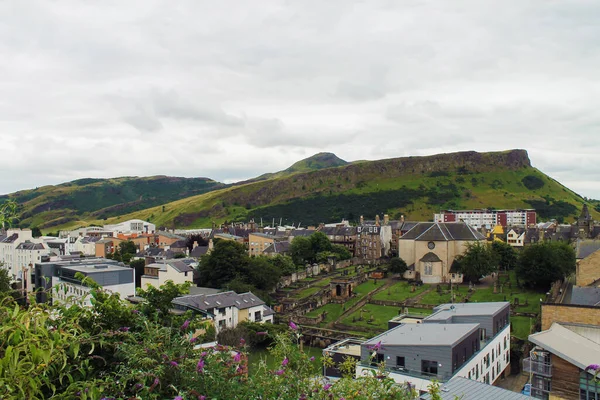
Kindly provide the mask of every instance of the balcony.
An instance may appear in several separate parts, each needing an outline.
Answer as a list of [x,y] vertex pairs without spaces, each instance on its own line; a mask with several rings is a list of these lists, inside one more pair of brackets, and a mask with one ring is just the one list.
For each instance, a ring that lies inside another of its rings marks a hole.
[[[385,367],[384,369],[387,373],[411,377],[428,380],[435,380],[439,382],[447,382],[454,374],[434,374],[423,372],[419,370],[413,370],[405,368],[397,367]],[[375,363],[367,362],[360,362],[359,365],[364,368],[370,368],[368,369],[378,370],[379,366]]]
[[522,368],[524,372],[531,373],[548,377],[552,377],[552,365],[548,363],[533,360],[530,358],[525,358],[522,362]]

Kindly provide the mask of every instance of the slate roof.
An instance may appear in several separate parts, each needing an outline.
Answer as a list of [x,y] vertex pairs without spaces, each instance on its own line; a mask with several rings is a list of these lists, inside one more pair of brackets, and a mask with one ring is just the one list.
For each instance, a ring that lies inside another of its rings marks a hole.
[[425,262],[439,262],[441,261],[439,257],[434,253],[433,252],[429,252],[423,256],[420,260],[420,261]]
[[157,256],[163,251],[161,248],[155,247],[150,247],[147,249],[139,252],[135,254],[135,257],[150,257]]
[[170,245],[170,248],[187,248],[187,241],[185,240],[178,240]]
[[277,235],[273,234],[256,232],[252,232],[251,235],[259,237],[272,239],[277,240],[284,240],[286,239],[282,236]]
[[275,242],[267,247],[263,252],[263,253],[272,254],[272,253],[277,254],[281,254],[289,252],[290,247],[291,243],[286,241],[282,241],[284,242]]
[[29,251],[37,250],[41,250],[45,249],[44,245],[41,243],[33,243],[29,241],[27,241],[20,244],[16,247],[16,249],[23,250],[31,250]]
[[2,243],[13,243],[17,240],[18,236],[18,234],[17,233],[13,233],[13,234],[9,236],[6,236],[2,239]]
[[570,304],[577,305],[600,306],[600,288],[596,287],[576,287],[574,286],[571,293]]
[[208,246],[197,246],[190,252],[190,256],[195,258],[199,258],[204,255],[208,252]]
[[189,272],[194,271],[194,268],[190,266],[186,263],[181,260],[177,259],[175,260],[170,260],[166,262],[166,263],[177,271],[181,273]]
[[416,225],[400,238],[400,240],[433,241],[473,240],[483,240],[486,238],[483,235],[467,224],[463,222],[442,223],[422,222]]
[[310,229],[294,229],[290,231],[289,236],[296,237],[300,236],[304,236],[304,237],[312,235],[315,231],[316,230]]
[[205,295],[204,294],[194,295],[189,295],[175,298],[172,303],[176,304],[186,306],[205,311],[210,309],[235,306],[239,309],[245,309],[266,304],[266,303],[252,293],[250,292],[238,294],[233,291],[229,291],[220,293]]
[[583,240],[579,239],[581,240],[577,240],[576,247],[576,259],[583,259],[587,257],[598,250],[600,250],[600,240]]
[[160,231],[156,234],[164,236],[168,238],[176,239],[181,240],[186,240],[186,238],[180,235],[177,235],[173,233],[166,231]]
[[[530,399],[532,398],[523,394],[510,391],[505,389],[462,377],[455,377],[440,387],[439,395],[441,400],[453,400],[457,399],[466,400],[521,400]],[[421,400],[431,400],[431,394],[425,394],[420,397]]]
[[324,227],[320,229],[320,232],[324,233],[325,235],[332,236],[350,236],[357,235],[357,227],[347,227],[341,226],[339,227]]

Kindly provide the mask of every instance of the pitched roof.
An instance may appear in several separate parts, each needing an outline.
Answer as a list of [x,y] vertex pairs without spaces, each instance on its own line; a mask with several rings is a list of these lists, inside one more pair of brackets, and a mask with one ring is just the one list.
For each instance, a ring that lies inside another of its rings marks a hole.
[[282,241],[284,242],[275,242],[264,249],[263,253],[272,254],[270,253],[280,254],[289,252],[290,247],[291,243],[286,241]]
[[404,234],[399,240],[433,241],[442,241],[465,240],[469,241],[480,240],[485,240],[484,236],[469,225],[463,222],[434,223],[432,222],[419,222]]
[[2,240],[1,242],[4,243],[13,243],[17,240],[18,236],[18,234],[17,233],[13,233],[13,234],[9,236],[5,236]]
[[600,305],[600,288],[596,287],[578,287],[574,286],[572,289],[571,296],[569,304],[580,305],[596,306]]
[[178,259],[174,260],[168,260],[166,263],[177,271],[177,272],[182,273],[194,271],[194,268],[190,266],[186,263]]
[[320,229],[320,232],[324,233],[325,235],[332,236],[349,236],[356,235],[357,233],[357,227],[335,226],[337,227],[324,227]]
[[191,252],[190,251],[190,256],[195,258],[199,258],[204,255],[208,252],[208,246],[198,246],[194,248],[193,248]]
[[[466,400],[520,400],[531,399],[531,397],[495,386],[490,385],[473,380],[456,376],[440,387],[439,396],[440,400],[453,400],[457,399]],[[425,394],[420,397],[421,400],[431,400],[431,394]]]
[[31,250],[29,251],[37,250],[41,250],[45,249],[44,245],[41,243],[33,243],[29,241],[25,241],[27,242],[20,243],[16,248],[16,249],[23,250]]
[[583,240],[579,239],[581,240],[577,240],[576,247],[576,259],[583,259],[587,257],[598,250],[600,250],[600,240]]
[[176,239],[181,240],[186,240],[186,238],[180,235],[177,235],[173,233],[166,231],[160,231],[156,234],[164,236],[168,238]]
[[201,294],[197,295],[190,295],[174,298],[173,303],[194,308],[205,311],[214,308],[229,307],[234,306],[240,309],[244,309],[266,304],[262,300],[252,293],[250,292],[238,294],[233,291],[228,291],[228,292],[206,295]]
[[[592,364],[596,364],[600,358],[600,344],[597,343],[555,322],[548,330],[529,335],[529,341],[539,346],[578,367],[583,370]],[[600,327],[590,326],[590,329],[600,329]]]
[[177,241],[171,244],[170,247],[171,248],[187,248],[187,241],[185,240],[177,240]]

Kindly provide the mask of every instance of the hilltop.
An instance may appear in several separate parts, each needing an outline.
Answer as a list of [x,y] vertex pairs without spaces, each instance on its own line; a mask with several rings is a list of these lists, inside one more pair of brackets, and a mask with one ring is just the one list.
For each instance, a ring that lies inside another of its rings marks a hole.
[[50,185],[29,190],[23,190],[8,195],[0,196],[0,202],[8,199],[16,201],[20,205],[19,222],[21,226],[48,228],[59,226],[81,224],[129,213],[176,200],[196,195],[225,186],[208,178],[186,178],[162,176],[150,177],[124,177],[109,179],[95,179],[91,178],[81,179],[57,185]]
[[244,183],[249,183],[264,180],[278,178],[287,176],[301,172],[307,172],[330,168],[347,165],[350,164],[346,161],[341,159],[332,153],[325,152],[321,152],[295,163],[291,166],[284,170],[273,173],[267,173],[259,176],[259,177],[243,182]]
[[479,153],[471,151],[420,157],[406,157],[349,164],[244,183],[114,218],[110,222],[132,218],[146,219],[160,226],[171,227],[210,227],[212,223],[251,219],[269,221],[282,218],[284,222],[306,225],[345,218],[355,222],[360,215],[370,216],[386,213],[393,218],[404,217],[417,220],[430,220],[434,212],[450,208],[537,208],[540,219],[555,218],[569,222],[577,216],[585,200],[580,196],[532,166],[525,150],[511,150],[502,152]]

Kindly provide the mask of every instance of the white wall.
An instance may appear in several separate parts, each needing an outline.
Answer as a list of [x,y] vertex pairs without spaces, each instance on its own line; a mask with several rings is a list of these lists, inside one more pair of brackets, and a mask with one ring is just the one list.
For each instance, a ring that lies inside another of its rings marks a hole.
[[[69,282],[61,281],[60,277],[52,276],[52,283],[51,296],[53,300],[53,304],[78,304],[84,306],[91,306],[90,288],[86,286],[76,284]],[[116,285],[104,286],[103,289],[113,293],[119,293],[121,298],[124,298],[135,295],[135,282]]]

